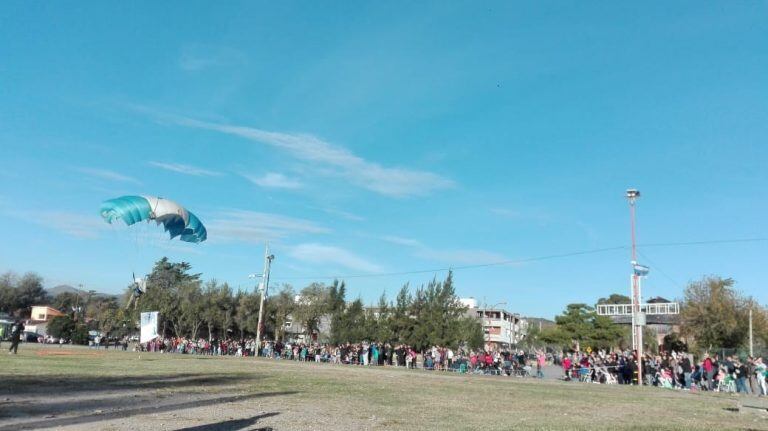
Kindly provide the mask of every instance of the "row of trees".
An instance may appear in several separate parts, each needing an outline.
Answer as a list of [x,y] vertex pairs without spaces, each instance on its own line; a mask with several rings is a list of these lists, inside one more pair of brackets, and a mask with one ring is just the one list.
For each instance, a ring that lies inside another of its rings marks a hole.
[[[768,344],[768,311],[753,299],[736,290],[734,280],[711,276],[689,284],[686,288],[681,302],[681,313],[673,324],[680,331],[664,337],[664,346],[656,345],[656,333],[648,327],[644,332],[645,345],[653,353],[660,347],[670,350],[690,349],[696,351],[706,351],[714,349],[745,349],[748,343],[749,314],[751,310],[755,346],[763,350]],[[597,315],[596,310],[586,304],[568,304],[563,313],[555,318],[555,325],[540,331],[534,328],[529,334],[528,341],[535,345],[552,345],[571,349],[579,346],[582,350],[587,346],[594,349],[627,348],[631,346],[631,335],[629,325],[615,325],[609,317]],[[610,297],[598,299],[598,304],[630,304],[630,297],[613,293]]]
[[[289,284],[280,285],[266,301],[264,334],[267,339],[287,339],[286,323],[293,322],[292,328],[300,328],[305,337],[336,343],[374,341],[409,344],[417,348],[426,348],[433,345],[480,347],[483,341],[482,327],[476,320],[466,316],[466,308],[458,301],[450,273],[444,281],[435,280],[412,291],[408,285],[402,287],[394,301],[389,302],[383,294],[377,307],[365,307],[361,299],[347,301],[345,282],[335,281],[330,285],[314,282],[297,292]],[[75,294],[61,294],[51,300],[53,305],[68,313],[67,317],[56,319],[48,330],[51,335],[73,337],[87,329],[96,329],[111,336],[120,337],[134,331],[141,311],[160,311],[160,332],[168,336],[215,339],[252,337],[257,330],[261,294],[236,291],[227,284],[212,280],[204,282],[199,274],[193,273],[190,263],[172,262],[165,258],[157,262],[147,278],[146,291],[140,298],[136,308],[125,309],[115,298],[100,297],[83,300]],[[78,301],[86,306],[81,315],[73,311]],[[121,302],[126,304],[132,290],[128,287]]]
[[[85,341],[88,330],[97,330],[117,338],[135,332],[140,311],[159,311],[161,316],[161,333],[171,336],[197,338],[245,338],[256,334],[260,302],[260,294],[233,290],[229,285],[212,280],[204,283],[187,262],[172,262],[164,258],[157,262],[147,280],[147,291],[140,299],[136,308],[126,309],[122,306],[131,295],[131,288],[126,289],[123,300],[110,296],[66,292],[51,298],[44,289],[41,277],[33,273],[17,276],[9,272],[0,276],[0,311],[21,316],[33,305],[50,304],[68,315],[49,324],[49,334]],[[279,286],[266,302],[264,333],[268,339],[286,339],[286,323],[291,321],[301,328],[304,335],[335,343],[369,340],[408,344],[418,348],[434,345],[457,346],[461,344],[478,347],[483,344],[482,328],[477,320],[467,316],[455,293],[451,274],[443,281],[435,280],[414,290],[405,284],[392,302],[382,295],[376,307],[365,307],[361,299],[347,301],[345,282],[334,281],[330,286],[315,282],[297,292],[289,285]],[[687,285],[681,302],[681,314],[677,322],[679,334],[668,337],[664,343],[679,349],[685,347],[697,350],[744,348],[748,342],[749,314],[751,310],[756,345],[759,349],[768,346],[768,312],[753,299],[740,293],[731,278],[707,277]],[[568,305],[562,314],[556,317],[554,326],[539,331],[535,326],[529,330],[528,344],[600,349],[627,348],[632,344],[628,325],[616,325],[607,317],[597,315],[593,307],[581,303]],[[630,303],[630,298],[614,293],[607,298],[599,298],[598,303]],[[646,328],[647,347],[655,352],[655,333]]]
[[34,305],[47,304],[51,299],[47,292],[43,286],[43,279],[38,275],[34,273],[27,273],[20,277],[10,271],[0,275],[0,312],[17,315],[22,315],[26,311],[28,313],[29,308]]

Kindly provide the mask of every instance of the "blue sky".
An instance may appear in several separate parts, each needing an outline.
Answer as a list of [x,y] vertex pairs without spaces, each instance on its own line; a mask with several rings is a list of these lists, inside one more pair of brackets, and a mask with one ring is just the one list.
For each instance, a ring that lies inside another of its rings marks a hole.
[[[50,286],[65,283],[114,293],[126,286],[132,271],[143,273],[162,255],[189,261],[205,276],[251,290],[248,274],[261,271],[264,240],[269,240],[274,253],[273,282],[306,286],[306,277],[397,272],[518,260],[629,244],[629,213],[623,190],[634,186],[644,193],[638,205],[638,236],[641,244],[766,237],[768,134],[768,5],[761,2],[661,2],[644,7],[626,2],[485,2],[336,2],[226,3],[103,2],[87,5],[7,2],[0,23],[0,271],[39,271]],[[546,260],[455,271],[458,294],[493,303],[507,300],[507,307],[528,315],[555,316],[568,302],[593,302],[602,295],[628,292],[629,252],[625,249]],[[762,275],[768,244],[764,241],[713,245],[641,247],[642,261],[653,268],[643,294],[679,297],[686,283],[710,273],[735,278],[740,289],[768,303]],[[100,201],[126,194],[157,195],[173,199],[195,212],[209,228],[209,241],[196,246],[162,239],[153,230],[109,227],[97,216]],[[350,295],[373,303],[385,290],[391,297],[404,282],[418,285],[443,272],[348,279]]]

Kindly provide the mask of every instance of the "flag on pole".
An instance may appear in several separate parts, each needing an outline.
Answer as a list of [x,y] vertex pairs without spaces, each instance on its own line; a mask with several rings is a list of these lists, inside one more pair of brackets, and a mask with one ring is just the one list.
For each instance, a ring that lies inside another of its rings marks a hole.
[[633,270],[635,275],[638,276],[647,276],[649,272],[650,268],[647,266],[639,264],[635,262],[633,264]]

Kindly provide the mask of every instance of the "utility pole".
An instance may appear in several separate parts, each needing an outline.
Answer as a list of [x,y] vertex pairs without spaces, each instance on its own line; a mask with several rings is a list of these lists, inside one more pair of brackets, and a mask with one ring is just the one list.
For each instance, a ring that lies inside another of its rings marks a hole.
[[750,357],[754,357],[753,348],[753,326],[752,313],[752,309],[750,306],[749,313],[749,347]]
[[640,277],[634,269],[637,262],[636,250],[635,215],[635,205],[636,201],[640,196],[640,192],[635,189],[629,189],[626,193],[630,207],[631,237],[631,253],[633,272],[632,270],[631,287],[632,320],[633,348],[637,355],[638,385],[643,386],[642,372],[643,344],[643,328],[644,322],[641,322],[641,296]]
[[266,298],[268,294],[269,276],[270,274],[271,262],[274,258],[274,255],[269,254],[268,242],[265,246],[264,271],[261,276],[262,278],[262,286],[260,300],[260,305],[256,338],[256,350],[257,348],[256,356],[258,356],[261,349],[261,340],[263,329],[264,307]]

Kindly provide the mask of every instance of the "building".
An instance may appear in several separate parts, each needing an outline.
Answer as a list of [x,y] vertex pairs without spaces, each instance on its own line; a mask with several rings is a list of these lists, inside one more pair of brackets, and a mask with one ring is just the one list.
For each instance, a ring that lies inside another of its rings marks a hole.
[[37,321],[49,321],[54,317],[61,316],[65,314],[56,309],[48,306],[33,306],[30,319]]
[[483,327],[483,331],[485,339],[485,350],[505,350],[516,347],[527,336],[528,330],[528,321],[516,313],[500,308],[487,308],[487,306],[480,306],[474,298],[463,298],[460,300],[467,308],[467,315],[480,320]]
[[330,335],[331,327],[331,318],[330,314],[323,314],[318,320],[318,329],[313,331],[311,334],[306,334],[306,329],[303,324],[298,321],[291,315],[288,316],[284,325],[284,341],[304,343],[308,343],[323,342],[327,340]]
[[25,331],[37,334],[43,336],[47,335],[47,324],[55,317],[60,316],[64,316],[65,314],[56,309],[49,306],[32,306],[30,319],[25,323]]
[[[661,346],[664,342],[664,337],[673,333],[680,333],[680,323],[679,315],[675,314],[646,314],[646,328],[652,330],[656,335],[656,343]],[[631,325],[633,318],[629,315],[618,315],[610,317],[614,323],[627,325]],[[647,304],[668,304],[673,302],[661,297],[655,297],[647,300]]]

